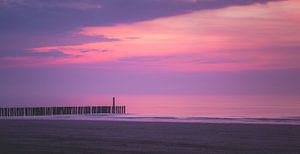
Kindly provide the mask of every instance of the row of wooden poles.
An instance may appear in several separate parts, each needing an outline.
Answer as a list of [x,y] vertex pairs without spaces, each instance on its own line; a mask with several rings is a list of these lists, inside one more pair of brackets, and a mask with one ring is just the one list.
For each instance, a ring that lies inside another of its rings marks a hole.
[[118,114],[125,114],[126,110],[125,106],[116,106],[112,105],[114,106],[85,106],[65,107],[20,107],[4,108],[0,108],[0,117],[7,116],[37,116],[56,115],[72,115],[91,114],[105,113]]

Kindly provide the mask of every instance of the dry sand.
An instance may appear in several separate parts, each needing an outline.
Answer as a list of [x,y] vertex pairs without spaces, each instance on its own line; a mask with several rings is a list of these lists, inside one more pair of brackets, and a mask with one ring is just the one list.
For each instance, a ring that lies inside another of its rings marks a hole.
[[284,125],[241,124],[214,124],[192,123],[127,122],[109,121],[76,121],[68,120],[64,121],[54,120],[0,120],[0,154],[13,153],[103,153],[167,153],[171,154],[180,153],[188,154],[199,153],[296,153],[300,153],[300,126]]

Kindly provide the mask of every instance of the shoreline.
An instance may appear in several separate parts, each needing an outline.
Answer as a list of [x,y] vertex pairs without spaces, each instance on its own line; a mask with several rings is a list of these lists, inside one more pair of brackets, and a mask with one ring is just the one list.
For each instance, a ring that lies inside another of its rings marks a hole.
[[257,118],[237,117],[185,117],[163,116],[150,116],[128,115],[124,115],[101,114],[97,115],[65,115],[43,116],[26,116],[4,117],[0,117],[0,120],[57,120],[64,120],[69,121],[67,120],[84,121],[118,121],[123,122],[121,121],[134,122],[150,122],[183,123],[199,123],[203,124],[207,123],[218,124],[245,124],[280,125],[291,125],[300,126],[300,117],[294,117],[272,118],[263,118],[255,117]]

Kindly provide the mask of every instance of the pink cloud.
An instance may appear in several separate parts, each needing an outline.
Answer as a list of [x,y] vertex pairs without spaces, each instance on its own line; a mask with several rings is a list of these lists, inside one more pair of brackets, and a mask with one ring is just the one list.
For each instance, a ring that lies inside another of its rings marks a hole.
[[[110,38],[117,38],[122,41],[87,43],[78,45],[42,47],[31,49],[32,52],[47,52],[55,50],[63,52],[65,54],[74,55],[74,57],[61,58],[49,61],[44,63],[51,64],[80,63],[92,63],[113,62],[126,57],[140,57],[155,56],[159,57],[168,56],[184,57],[182,58],[175,58],[163,61],[159,61],[143,63],[139,61],[132,63],[139,64],[139,67],[146,66],[184,71],[231,70],[260,69],[293,68],[299,68],[300,55],[286,51],[274,52],[269,48],[286,48],[298,46],[300,43],[300,2],[295,0],[288,1],[278,1],[265,4],[255,4],[247,6],[237,6],[214,10],[198,11],[182,15],[129,24],[125,24],[103,27],[85,27],[75,34],[85,36],[104,36]],[[196,60],[206,58],[208,60],[202,63]],[[218,60],[221,62],[209,62]],[[271,51],[264,51],[267,49]]]

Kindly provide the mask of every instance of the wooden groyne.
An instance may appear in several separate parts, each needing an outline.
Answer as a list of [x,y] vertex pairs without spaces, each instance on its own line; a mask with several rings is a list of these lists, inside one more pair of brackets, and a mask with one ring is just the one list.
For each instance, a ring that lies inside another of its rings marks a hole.
[[126,112],[126,107],[124,106],[115,106],[115,98],[113,98],[113,105],[111,106],[82,106],[62,107],[18,107],[0,108],[0,117],[19,116],[38,116],[57,115],[74,115],[95,114],[103,113],[114,114],[125,114]]

